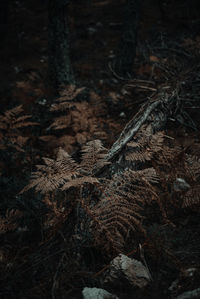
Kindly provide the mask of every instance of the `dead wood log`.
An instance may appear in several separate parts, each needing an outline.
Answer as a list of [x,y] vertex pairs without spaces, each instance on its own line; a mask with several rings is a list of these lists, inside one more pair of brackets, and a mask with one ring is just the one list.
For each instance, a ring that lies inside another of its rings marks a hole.
[[113,145],[109,151],[106,157],[106,161],[111,163],[111,164],[96,171],[96,176],[111,176],[120,172],[123,172],[127,167],[133,169],[134,167],[133,163],[127,162],[125,158],[127,151],[127,145],[136,134],[140,130],[143,125],[150,126],[152,134],[164,129],[166,125],[168,118],[172,117],[174,109],[177,105],[175,94],[174,91],[164,88],[156,94],[151,102],[147,102],[146,104],[142,106],[138,113],[129,121],[121,133],[119,137]]

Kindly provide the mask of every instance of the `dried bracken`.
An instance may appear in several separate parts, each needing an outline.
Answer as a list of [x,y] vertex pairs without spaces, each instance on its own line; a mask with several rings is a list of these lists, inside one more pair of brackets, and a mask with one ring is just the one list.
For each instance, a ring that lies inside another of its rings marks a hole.
[[130,149],[129,153],[126,155],[126,159],[130,161],[139,161],[141,162],[150,161],[156,153],[161,152],[161,151],[163,147],[164,137],[164,133],[162,132],[158,132],[154,134],[151,131],[151,126],[147,127],[143,126],[139,132],[134,138],[134,139],[127,144]]
[[15,230],[18,226],[18,220],[22,215],[22,214],[19,210],[15,210],[14,209],[10,210],[7,210],[6,213],[5,217],[1,217],[0,220],[0,232],[1,234],[9,231]]
[[18,152],[19,151],[23,152],[25,150],[23,148],[29,138],[24,136],[22,136],[22,132],[20,130],[29,126],[38,125],[37,123],[33,122],[30,121],[31,115],[23,115],[24,110],[23,109],[22,105],[20,105],[16,107],[6,111],[3,115],[0,116],[0,149],[5,150],[9,147],[15,148]]
[[199,156],[196,155],[186,154],[185,163],[186,174],[188,178],[189,181],[190,179],[190,188],[182,195],[183,201],[183,207],[196,207],[196,209],[200,202],[200,160]]
[[140,171],[127,170],[123,174],[114,176],[105,189],[103,193],[102,198],[98,204],[92,209],[92,214],[97,224],[97,232],[106,236],[107,247],[111,248],[117,251],[119,251],[123,249],[126,239],[130,231],[134,232],[139,231],[144,233],[144,229],[142,223],[143,216],[142,215],[142,210],[146,202],[150,202],[154,198],[156,198],[156,193],[152,184],[159,181],[157,174],[153,168],[148,168]]
[[59,189],[62,190],[66,190],[72,187],[78,187],[82,184],[87,183],[91,184],[98,183],[98,179],[91,176],[92,172],[99,163],[102,165],[108,163],[104,160],[104,156],[103,152],[106,150],[102,145],[100,140],[96,140],[88,143],[83,149],[82,162],[79,164],[64,150],[61,147],[58,151],[56,159],[44,158],[43,157],[44,165],[37,165],[37,171],[33,172],[31,178],[30,183],[20,192],[22,193],[32,188],[35,188],[36,192],[39,192],[43,194],[55,191]]

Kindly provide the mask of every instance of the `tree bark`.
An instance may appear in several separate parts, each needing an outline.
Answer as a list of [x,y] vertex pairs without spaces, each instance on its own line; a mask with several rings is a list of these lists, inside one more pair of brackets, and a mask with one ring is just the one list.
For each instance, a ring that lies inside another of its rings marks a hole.
[[74,78],[70,59],[69,42],[70,44],[68,23],[67,19],[68,15],[68,8],[69,0],[49,0],[48,12],[49,12],[48,36],[49,66],[49,73],[50,81],[53,87],[57,91],[61,85],[68,84],[74,84]]
[[163,88],[156,96],[156,100],[150,103],[145,104],[138,112],[127,124],[121,133],[119,137],[113,145],[109,151],[106,157],[106,162],[113,162],[107,166],[97,170],[96,176],[105,177],[110,177],[117,174],[122,173],[128,168],[136,170],[135,168],[135,164],[125,159],[128,150],[127,145],[140,129],[144,124],[151,127],[152,135],[156,132],[161,130],[165,127],[171,111],[176,104],[176,99],[171,96],[172,91],[167,93]]
[[113,68],[116,73],[121,76],[126,78],[126,77],[130,78],[131,77],[134,61],[136,54],[137,38],[138,26],[139,20],[140,0],[127,0],[124,11],[124,17],[123,24],[122,35],[116,59],[113,65]]

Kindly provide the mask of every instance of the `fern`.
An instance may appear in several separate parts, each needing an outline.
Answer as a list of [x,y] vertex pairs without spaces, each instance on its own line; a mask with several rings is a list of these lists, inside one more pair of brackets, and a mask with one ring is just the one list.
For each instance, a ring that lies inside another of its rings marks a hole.
[[154,168],[150,168],[139,171],[126,170],[123,174],[114,176],[108,187],[103,192],[102,200],[93,208],[91,212],[94,219],[97,224],[97,230],[101,236],[101,234],[106,235],[106,241],[110,247],[119,252],[124,246],[127,236],[130,231],[136,232],[137,231],[144,233],[142,222],[143,217],[141,213],[142,208],[146,201],[150,201],[150,197],[155,197],[155,191],[151,183],[157,183],[159,180]]
[[163,132],[158,132],[154,134],[151,131],[151,127],[149,126],[147,127],[143,126],[139,132],[135,137],[133,141],[129,142],[127,145],[129,149],[129,151],[126,156],[126,160],[131,161],[139,161],[141,162],[150,161],[156,153],[160,152],[162,149],[164,139],[164,135]]
[[[44,158],[43,157],[44,165],[36,165],[37,171],[33,172],[31,178],[30,183],[20,192],[22,193],[32,188],[35,188],[36,192],[39,192],[43,194],[54,191],[59,190],[66,190],[72,187],[78,187],[86,183],[94,184],[100,182],[96,178],[91,176],[93,170],[98,163],[102,165],[107,163],[102,153],[105,149],[99,140],[94,141],[90,142],[84,147],[82,161],[80,165],[65,151],[61,147],[58,151],[56,159]],[[100,161],[97,160],[101,157]]]
[[76,98],[85,88],[78,88],[70,85],[62,92],[61,96],[57,99],[55,104],[52,105],[50,110],[57,113],[62,114],[55,117],[52,123],[49,127],[49,129],[58,130],[65,130],[65,136],[69,136],[74,138],[71,145],[75,145],[77,142],[80,146],[84,144],[95,137],[98,138],[105,138],[105,132],[102,131],[103,121],[98,119],[96,115],[102,114],[102,111],[98,111],[101,109],[97,109],[97,100],[99,97],[94,93],[90,93],[91,102],[77,100]]
[[60,97],[58,98],[56,103],[52,105],[50,110],[53,111],[64,111],[72,107],[73,106],[73,102],[78,95],[86,88],[82,87],[84,88],[75,88],[77,87],[73,85],[69,85],[60,92]]
[[200,202],[200,184],[196,186],[194,186],[184,194],[183,198],[183,202],[182,206],[183,208],[187,207],[191,207],[195,206],[195,207],[199,206]]
[[0,145],[0,149],[4,150],[8,148],[8,147],[12,147],[19,151],[23,152],[23,146],[25,145],[29,138],[27,137],[22,136],[20,129],[24,128],[29,126],[38,125],[37,123],[29,121],[31,117],[31,115],[20,115],[24,112],[22,106],[23,105],[20,105],[16,107],[6,111],[1,117],[0,115],[0,138],[1,136]]
[[37,165],[37,171],[32,173],[30,183],[20,192],[22,193],[30,189],[35,187],[36,192],[39,192],[43,194],[54,191],[61,188],[66,182],[71,180],[79,174],[79,166],[63,149],[59,149],[56,159],[44,158],[43,157],[44,165]]
[[186,165],[186,170],[189,176],[195,181],[199,181],[200,177],[200,157],[199,157],[195,155],[191,155],[187,154],[186,156],[185,165],[186,163],[185,167]]
[[107,150],[106,148],[102,146],[102,144],[100,140],[95,140],[87,143],[82,149],[82,161],[80,165],[83,171],[87,173],[94,173],[94,171],[100,167],[102,167],[110,163],[105,160],[105,156],[107,152]]
[[187,192],[182,195],[183,201],[183,207],[189,207],[198,206],[200,202],[200,160],[199,156],[188,154],[186,154],[185,164],[186,174],[187,175],[189,180],[190,180],[190,188]]
[[18,224],[17,222],[18,220],[22,215],[22,214],[19,210],[15,210],[14,209],[10,210],[7,210],[6,213],[5,217],[1,217],[0,220],[0,233],[4,233],[9,231],[14,230],[17,228]]

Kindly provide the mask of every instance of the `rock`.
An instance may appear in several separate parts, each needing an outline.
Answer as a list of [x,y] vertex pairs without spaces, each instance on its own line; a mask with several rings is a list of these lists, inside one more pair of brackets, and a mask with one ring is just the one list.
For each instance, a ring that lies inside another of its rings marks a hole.
[[122,118],[125,118],[126,116],[127,115],[123,112],[121,112],[119,116]]
[[132,259],[122,254],[121,254],[111,261],[110,265],[110,269],[104,280],[105,283],[114,282],[117,284],[120,283],[121,279],[123,279],[123,278],[128,281],[131,286],[140,287],[138,288],[143,288],[148,285],[151,280],[151,277],[149,271],[141,262],[134,259]]
[[103,289],[99,288],[91,288],[85,287],[82,292],[83,298],[86,299],[120,299],[117,296],[110,293]]
[[178,192],[179,191],[184,191],[188,190],[191,186],[182,178],[176,178],[176,180],[173,184],[173,187],[174,191]]
[[174,299],[199,299],[200,297],[200,288],[197,288],[197,289],[190,291],[185,292],[180,295]]

